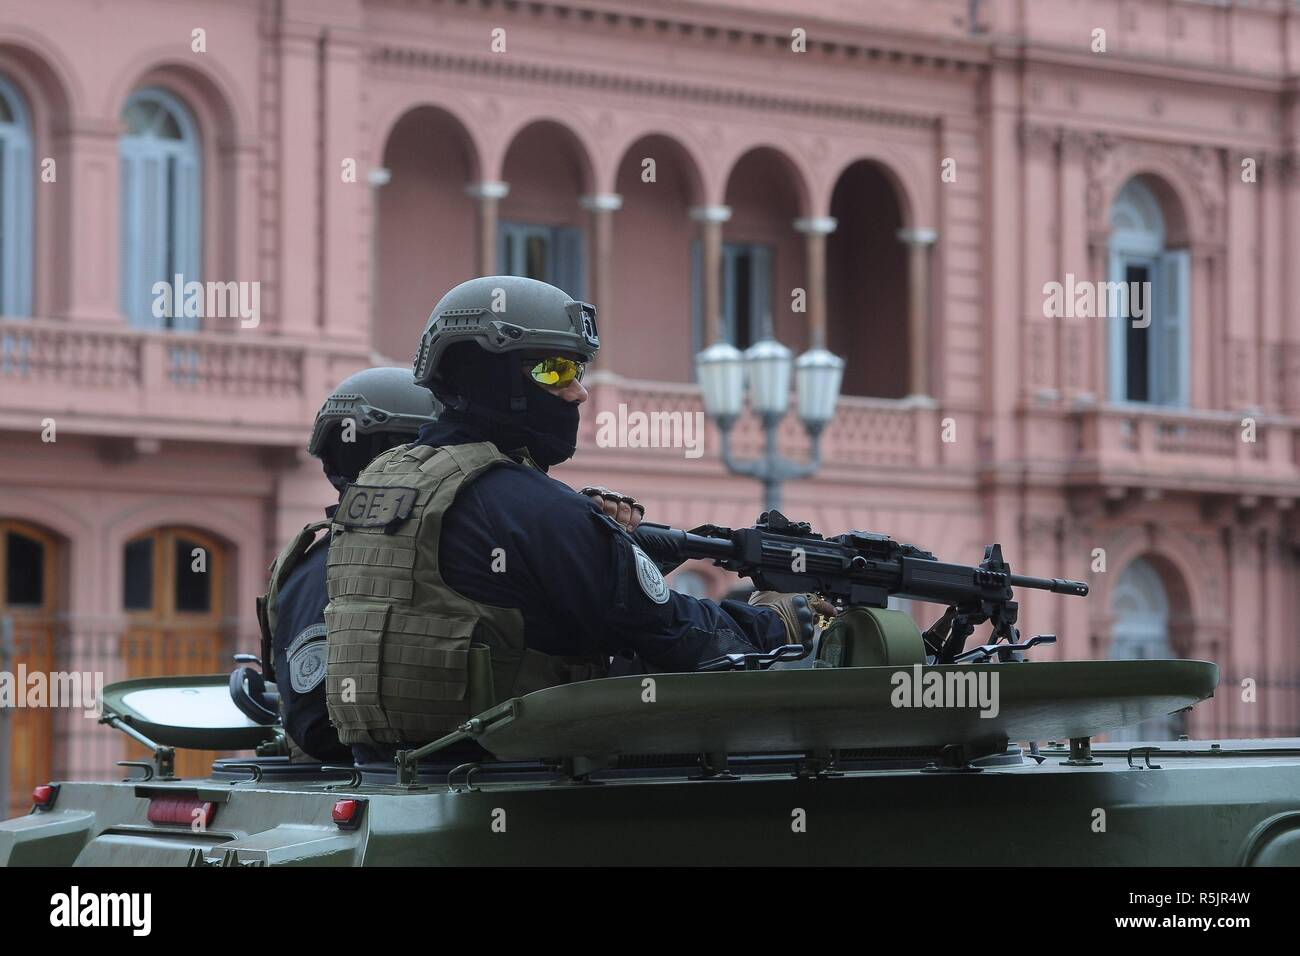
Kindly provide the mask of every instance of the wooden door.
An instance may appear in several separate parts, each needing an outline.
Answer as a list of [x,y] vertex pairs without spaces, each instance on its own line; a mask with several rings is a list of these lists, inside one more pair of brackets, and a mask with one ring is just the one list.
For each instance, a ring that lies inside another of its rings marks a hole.
[[[18,521],[0,519],[0,618],[11,621],[12,647],[0,649],[0,653],[9,652],[0,662],[0,669],[16,676],[23,667],[27,673],[54,671],[55,612],[60,598],[56,584],[58,544],[54,536],[34,526]],[[50,781],[55,711],[49,707],[6,707],[0,715],[7,726],[0,727],[0,733],[7,733],[9,746],[9,793],[0,795],[5,801],[6,818],[29,811],[33,786]],[[17,693],[25,691],[23,686],[14,686]]]
[[[130,540],[124,548],[123,601],[129,624],[122,644],[127,677],[143,677],[210,674],[228,670],[221,629],[226,552],[220,543],[203,533],[186,528],[160,528]],[[207,776],[216,752],[183,750],[177,752],[176,771],[179,776]],[[149,759],[143,746],[127,741],[128,760]]]

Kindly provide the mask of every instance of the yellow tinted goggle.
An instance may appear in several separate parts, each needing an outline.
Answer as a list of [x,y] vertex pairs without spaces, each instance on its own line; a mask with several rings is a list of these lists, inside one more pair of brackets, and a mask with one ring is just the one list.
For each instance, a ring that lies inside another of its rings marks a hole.
[[534,381],[549,387],[562,387],[566,386],[575,380],[581,380],[585,370],[584,363],[562,357],[550,357],[541,360],[531,368],[530,373]]

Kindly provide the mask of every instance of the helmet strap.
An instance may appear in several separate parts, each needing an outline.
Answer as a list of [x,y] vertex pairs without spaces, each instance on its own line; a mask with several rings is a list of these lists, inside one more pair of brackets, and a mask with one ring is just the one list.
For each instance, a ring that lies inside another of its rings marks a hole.
[[517,355],[511,358],[515,374],[511,375],[511,391],[510,408],[513,413],[527,412],[527,399],[524,390],[524,372],[522,359]]

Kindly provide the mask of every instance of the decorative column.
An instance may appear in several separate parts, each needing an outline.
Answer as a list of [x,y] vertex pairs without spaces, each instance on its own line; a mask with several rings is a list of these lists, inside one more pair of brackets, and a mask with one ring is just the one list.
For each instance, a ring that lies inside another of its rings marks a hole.
[[613,353],[609,347],[613,325],[613,279],[612,275],[613,213],[621,209],[623,199],[620,194],[604,193],[580,197],[579,204],[591,215],[591,231],[593,239],[593,251],[591,262],[594,275],[587,297],[596,305],[598,330],[601,341],[602,365],[605,370],[612,370]]
[[498,203],[509,194],[509,184],[501,181],[485,181],[471,184],[464,189],[467,196],[478,201],[479,225],[479,247],[477,259],[477,271],[479,276],[494,275],[498,270],[496,259]]
[[[1282,367],[1287,331],[1283,317],[1290,314],[1295,304],[1296,278],[1290,265],[1295,247],[1295,224],[1290,215],[1296,207],[1287,203],[1295,188],[1294,154],[1282,151],[1261,160],[1260,165],[1264,167],[1262,179],[1255,188],[1261,190],[1264,233],[1259,244],[1259,258],[1263,272],[1259,280],[1263,296],[1257,324],[1256,371],[1258,405],[1271,411],[1282,408],[1284,400]],[[1226,318],[1234,315],[1237,309],[1230,307],[1222,311]],[[1229,270],[1225,268],[1215,276],[1222,281]],[[1239,178],[1241,168],[1239,164],[1234,174]],[[1240,193],[1241,189],[1234,187],[1229,193]]]
[[1217,348],[1214,329],[1215,319],[1212,297],[1219,281],[1219,263],[1222,258],[1222,247],[1215,242],[1193,240],[1189,248],[1190,262],[1188,324],[1187,333],[1190,337],[1187,394],[1191,408],[1219,408],[1224,396],[1217,393],[1213,371],[1215,356],[1226,351],[1220,344]]
[[[1023,311],[1016,317],[1023,336],[1021,390],[1022,400],[1036,404],[1053,401],[1061,394],[1062,383],[1058,376],[1056,339],[1063,315],[1046,315],[1043,287],[1047,281],[1065,281],[1065,275],[1058,270],[1060,236],[1057,207],[1052,200],[1027,204],[1024,213],[1024,233],[1021,278],[1021,296]],[[1026,195],[1054,200],[1057,192],[1057,154],[1061,133],[1059,128],[1025,121],[1020,124],[1019,131]]]
[[706,344],[712,344],[723,340],[723,327],[721,307],[720,268],[722,249],[722,225],[731,218],[732,209],[724,205],[709,205],[692,208],[689,213],[691,219],[700,223],[700,235],[702,251],[703,317],[706,334]]
[[794,219],[793,228],[805,236],[807,302],[811,349],[822,349],[826,347],[826,268],[825,237],[836,229],[838,223],[834,217],[823,216]]
[[[223,276],[243,281],[265,282],[271,277],[263,274],[264,259],[260,252],[259,202],[260,144],[256,137],[246,136],[240,139],[223,142],[218,147],[223,166],[229,170],[234,182],[234,215],[222,219],[231,235],[224,244],[217,268]],[[260,305],[262,322],[266,321],[269,313],[268,304],[264,299]]]
[[279,36],[279,127],[281,147],[278,196],[279,208],[274,212],[278,228],[278,270],[274,312],[279,332],[313,338],[321,333],[324,316],[321,309],[321,271],[323,264],[324,187],[320,176],[331,176],[330,185],[339,179],[339,163],[344,156],[355,155],[351,145],[337,157],[330,153],[326,164],[296,162],[292,160],[293,144],[314,144],[321,141],[321,28],[298,20],[281,24]]
[[370,187],[371,208],[369,289],[370,307],[370,328],[369,341],[375,343],[380,313],[379,306],[379,279],[380,195],[380,190],[391,181],[391,170],[384,167],[370,168],[367,174],[367,181]]
[[[340,157],[357,157],[358,143],[363,140],[364,36],[359,23],[332,23],[322,27],[323,46],[319,53],[321,120],[320,135],[325,158],[319,203],[321,258],[319,286],[322,292],[319,307],[324,335],[351,348],[369,349],[373,344],[357,315],[357,304],[364,301],[369,271],[366,252],[367,210],[371,200],[370,191],[357,182],[354,174],[346,182],[340,173]],[[291,175],[296,175],[298,164],[290,162]],[[360,9],[349,11],[359,21]]]
[[937,242],[937,231],[926,228],[905,228],[896,233],[897,238],[909,247],[909,337],[911,394],[921,396],[930,394],[928,345],[929,339],[930,248]]
[[[1060,136],[1059,187],[1056,194],[1057,224],[1059,238],[1058,257],[1054,266],[1057,280],[1064,282],[1070,274],[1083,281],[1099,278],[1092,274],[1088,243],[1090,185],[1087,165],[1090,150],[1094,149],[1094,142],[1087,133],[1066,129]],[[1077,398],[1098,396],[1091,374],[1093,356],[1090,337],[1097,321],[1062,318],[1056,321],[1058,329],[1055,376],[1064,397],[1072,402]]]
[[[1281,333],[1280,354],[1277,358],[1279,404],[1288,415],[1300,414],[1300,342],[1289,323],[1284,323]],[[1300,230],[1297,226],[1297,218],[1300,214],[1300,155],[1291,150],[1285,158],[1290,174],[1283,181],[1284,222],[1286,226],[1281,254],[1285,262],[1295,262],[1300,252]],[[1294,296],[1300,292],[1300,282],[1291,269],[1287,269],[1284,300],[1289,303],[1295,302]]]
[[64,214],[58,221],[60,273],[68,278],[66,287],[55,292],[59,309],[67,318],[123,322],[119,290],[122,252],[119,241],[119,143],[122,125],[116,116],[111,119],[75,120],[71,129],[59,132],[56,155],[61,156],[57,170],[59,188],[68,191],[63,200]]

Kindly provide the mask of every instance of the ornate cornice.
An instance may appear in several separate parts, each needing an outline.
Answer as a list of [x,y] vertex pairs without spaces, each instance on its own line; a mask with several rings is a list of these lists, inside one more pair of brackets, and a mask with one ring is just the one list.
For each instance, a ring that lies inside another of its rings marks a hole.
[[730,108],[745,108],[769,112],[788,112],[824,118],[934,130],[938,118],[848,103],[839,104],[816,99],[755,92],[748,90],[661,79],[587,69],[510,61],[500,58],[470,56],[438,51],[380,46],[369,51],[368,60],[372,69],[412,69],[543,83],[585,90],[598,90],[622,94],[683,100]]
[[733,10],[701,4],[696,7],[641,6],[621,8],[606,1],[593,3],[580,0],[403,0],[404,8],[421,2],[430,8],[495,16],[529,16],[533,21],[564,28],[593,27],[661,40],[699,43],[745,50],[790,51],[792,26],[807,27],[806,55],[843,62],[875,62],[962,73],[982,68],[988,61],[987,45],[982,38],[962,31],[954,35],[938,31],[931,37],[883,32],[877,24],[835,21],[833,15],[793,15],[762,11]]

